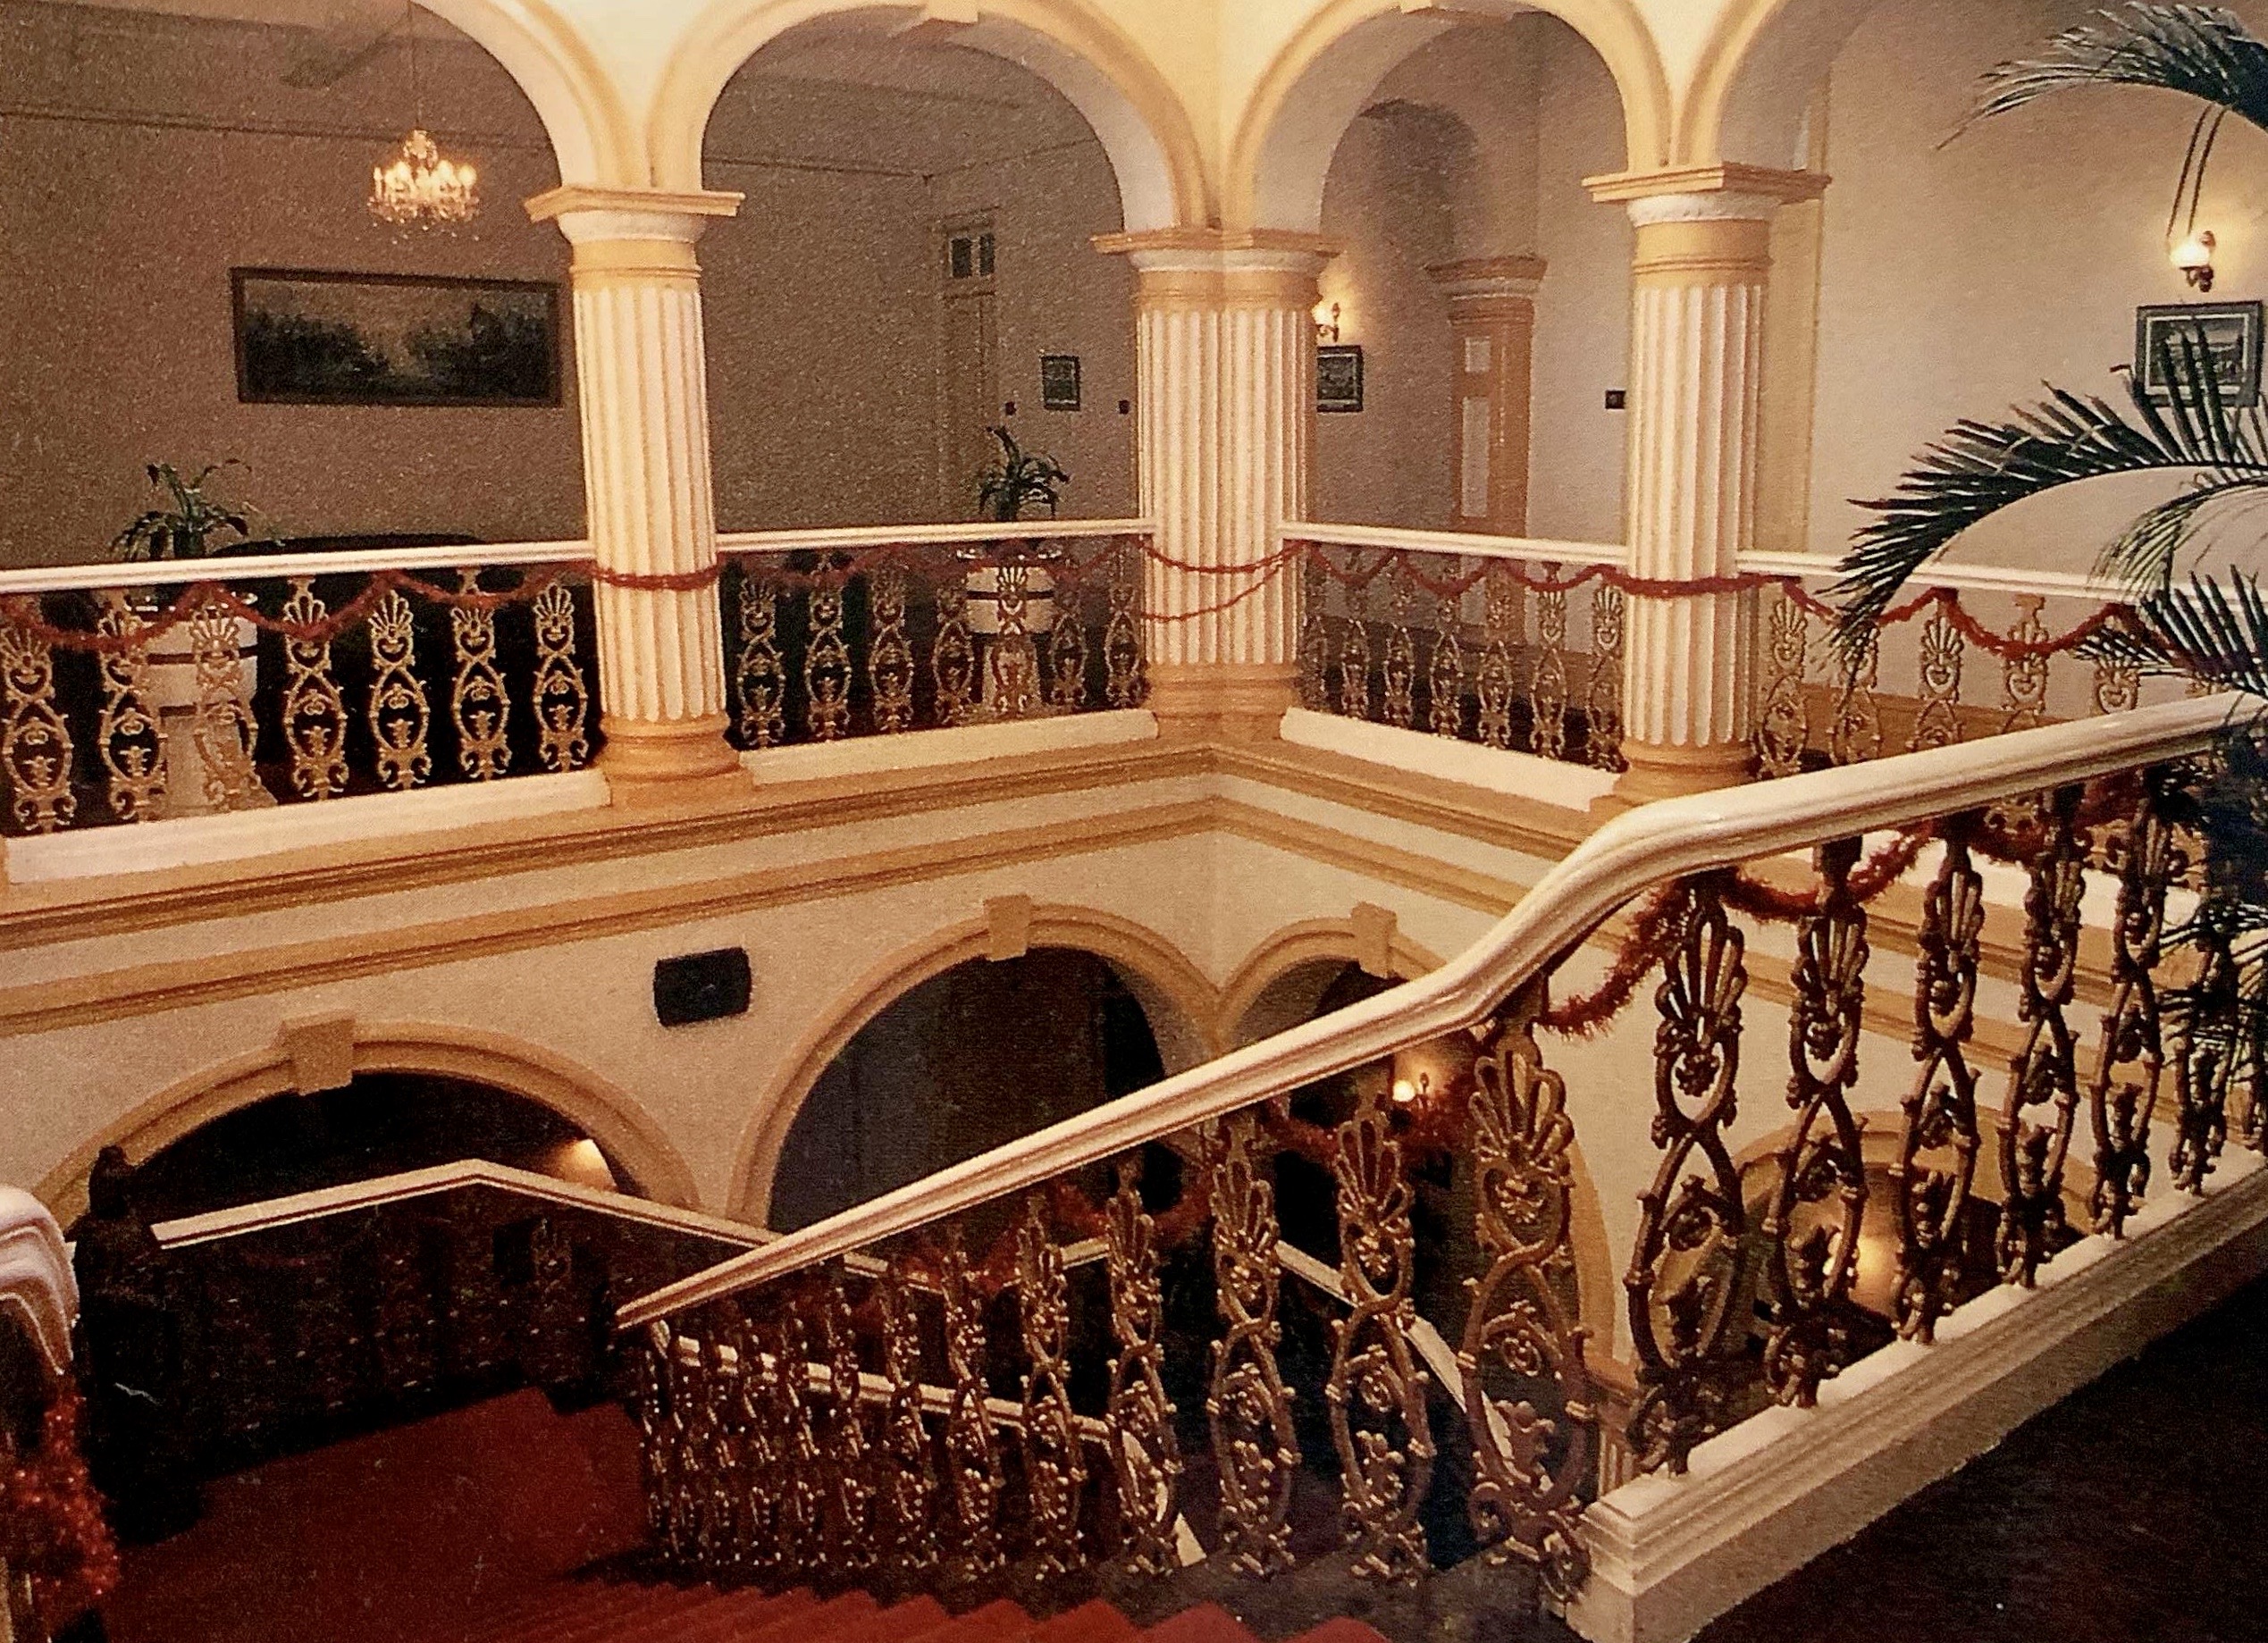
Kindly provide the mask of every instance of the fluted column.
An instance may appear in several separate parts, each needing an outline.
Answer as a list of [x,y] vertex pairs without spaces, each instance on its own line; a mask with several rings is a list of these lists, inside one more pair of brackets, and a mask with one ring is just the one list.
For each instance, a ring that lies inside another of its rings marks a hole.
[[741,195],[565,187],[527,202],[531,217],[556,222],[573,246],[572,286],[588,528],[597,570],[596,610],[604,749],[600,761],[617,803],[668,801],[743,781],[734,750],[728,745],[701,302],[694,245],[711,219],[735,212]]
[[[1647,582],[1705,584],[1738,575],[1742,553],[1752,547],[1757,516],[1764,313],[1773,216],[1786,199],[1815,197],[1827,180],[1812,174],[1716,164],[1591,180],[1594,198],[1626,204],[1636,230],[1625,510],[1630,572]],[[1749,595],[1726,591],[1633,596],[1628,602],[1624,751],[1630,767],[1617,793],[1638,801],[1694,792],[1747,779],[1756,642]]]
[[1147,565],[1145,588],[1149,703],[1165,736],[1269,739],[1297,696],[1298,571],[1275,563],[1284,521],[1305,517],[1313,448],[1316,281],[1330,248],[1305,235],[1174,231],[1101,238],[1097,248],[1130,256],[1138,272],[1138,483],[1141,512],[1155,523],[1157,553]]

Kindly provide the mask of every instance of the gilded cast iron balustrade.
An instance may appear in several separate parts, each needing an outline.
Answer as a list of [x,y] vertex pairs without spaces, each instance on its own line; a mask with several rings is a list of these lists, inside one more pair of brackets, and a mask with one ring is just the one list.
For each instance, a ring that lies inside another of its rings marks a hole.
[[1144,566],[1141,539],[1121,534],[1067,533],[974,541],[959,531],[898,544],[879,534],[853,546],[765,547],[767,537],[729,538],[722,601],[734,742],[745,750],[1138,706],[1146,699],[1139,593]]
[[144,566],[8,574],[0,580],[0,829],[17,836],[583,769],[599,748],[592,603],[587,573],[553,555],[491,549],[504,562],[452,566],[439,550],[217,562],[160,570]]
[[[2262,1146],[2260,1012],[2268,960],[2198,896],[2194,767],[2220,726],[2214,703],[2143,708],[2115,727],[2049,726],[1986,750],[1950,746],[1901,761],[1635,812],[1578,851],[1491,936],[1531,956],[1482,992],[1474,961],[1144,1092],[629,1305],[673,1365],[712,1365],[719,1319],[752,1318],[794,1337],[788,1375],[814,1412],[858,1378],[868,1465],[885,1452],[906,1482],[871,1544],[886,1581],[1064,1581],[1084,1568],[1157,1579],[1199,1555],[1250,1580],[1325,1559],[1346,1578],[1402,1585],[1470,1555],[1561,1602],[1588,1578],[1587,1505],[1639,1471],[1682,1475],[1709,1440],[1774,1405],[1807,1409],[1858,1360],[1902,1337],[1928,1344],[1949,1312],[2000,1285],[2027,1289],[2081,1236],[2124,1237],[2160,1158],[2172,1190],[2198,1192],[2230,1144]],[[761,1446],[760,1497],[834,1497],[854,1459],[818,1436]],[[1639,1057],[1655,1071],[1647,1111],[1567,1072]],[[1606,1169],[1636,1198],[1635,1232],[1619,1251],[1595,1242],[1614,1211],[1586,1198]],[[661,1421],[649,1467],[729,1465]],[[798,1575],[775,1539],[695,1555]],[[1987,1025],[2017,1052],[1991,1066],[1978,1042]],[[658,1505],[704,1496],[679,1480],[654,1485]],[[967,1183],[1010,1181],[1012,1206]]]

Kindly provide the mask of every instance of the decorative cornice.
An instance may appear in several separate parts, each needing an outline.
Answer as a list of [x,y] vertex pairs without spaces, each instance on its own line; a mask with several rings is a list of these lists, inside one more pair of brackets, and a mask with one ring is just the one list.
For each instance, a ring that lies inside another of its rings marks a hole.
[[525,200],[525,207],[533,222],[551,221],[575,213],[627,213],[705,217],[733,217],[746,197],[742,192],[724,190],[678,191],[575,184],[558,187]]
[[[1766,201],[1771,205],[1821,197],[1832,180],[1825,172],[1777,169],[1726,162],[1597,175],[1584,180],[1583,185],[1599,203],[1628,202],[1669,197],[1719,196],[1744,201]],[[1751,214],[1745,209],[1718,214]]]
[[1258,229],[1235,231],[1200,227],[1175,227],[1132,232],[1114,232],[1092,237],[1091,245],[1103,255],[1130,255],[1147,252],[1173,252],[1222,256],[1249,253],[1301,253],[1326,259],[1342,254],[1343,243],[1321,235],[1289,231]]
[[1466,259],[1429,265],[1424,272],[1454,300],[1461,298],[1533,298],[1548,272],[1548,261],[1540,256],[1525,254],[1482,258]]

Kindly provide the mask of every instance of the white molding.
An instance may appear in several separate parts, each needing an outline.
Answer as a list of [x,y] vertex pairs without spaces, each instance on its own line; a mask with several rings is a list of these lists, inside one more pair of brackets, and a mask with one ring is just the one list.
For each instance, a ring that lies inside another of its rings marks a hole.
[[1580,813],[1612,791],[1618,777],[1613,773],[1511,750],[1500,750],[1433,734],[1296,708],[1285,713],[1279,730],[1284,742],[1340,754],[1388,767],[1531,801]]
[[759,784],[861,776],[1034,754],[1142,742],[1157,738],[1156,720],[1146,708],[1113,710],[918,731],[904,734],[852,737],[831,742],[801,744],[743,752],[741,764]]
[[841,549],[896,546],[981,545],[1011,541],[1050,541],[1147,535],[1154,526],[1145,519],[1049,519],[1016,522],[820,528],[785,531],[720,532],[716,540],[720,556],[779,555],[801,550]]
[[1520,538],[1478,533],[1330,524],[1302,521],[1287,523],[1281,528],[1284,539],[1328,546],[1369,548],[1486,558],[1587,566],[1623,566],[1629,554],[1625,545]]
[[422,834],[605,807],[610,800],[607,780],[596,767],[570,773],[507,777],[501,780],[274,806],[257,809],[78,829],[53,834],[7,839],[0,857],[6,882],[18,884],[144,872],[222,862],[333,844]]
[[2126,1241],[2086,1237],[2042,1269],[2037,1290],[2000,1286],[1941,1320],[1934,1346],[1900,1341],[1874,1354],[1823,1387],[1816,1410],[1771,1409],[1700,1446],[1686,1477],[1643,1476],[1610,1493],[1586,1511],[1583,1533],[1593,1563],[1592,1577],[1566,1617],[1590,1643],[1676,1643],[1995,1445],[2015,1427],[2268,1268],[2268,1161],[2232,1151],[2202,1199],[2166,1191],[2134,1219]]
[[[1958,591],[2031,593],[2060,598],[2077,598],[2119,605],[2129,603],[2131,591],[2118,582],[2074,574],[1994,566],[1964,566],[1938,560],[1915,574],[1911,584],[1917,588],[1942,588]],[[1833,582],[1843,579],[1842,561],[1826,555],[1752,552],[1741,555],[1741,569],[1750,573]]]
[[188,585],[201,583],[245,583],[393,570],[431,570],[480,566],[577,565],[590,562],[593,553],[587,539],[497,544],[470,544],[291,555],[222,554],[202,559],[80,564],[0,571],[0,597],[96,589]]

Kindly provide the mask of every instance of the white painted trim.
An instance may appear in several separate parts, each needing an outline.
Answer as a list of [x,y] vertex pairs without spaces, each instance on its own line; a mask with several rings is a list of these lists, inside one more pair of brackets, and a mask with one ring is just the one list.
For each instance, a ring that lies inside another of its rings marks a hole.
[[1152,522],[1141,519],[1054,519],[1003,523],[983,522],[943,524],[838,527],[785,531],[719,533],[718,553],[729,556],[784,554],[795,551],[901,546],[978,545],[1012,541],[1046,541],[1147,535],[1153,532]]
[[91,589],[186,585],[201,582],[243,583],[380,571],[587,563],[592,557],[589,541],[580,540],[501,544],[463,544],[382,550],[278,556],[225,554],[205,559],[72,565],[0,572],[0,597]]
[[461,1161],[156,1223],[152,1232],[167,1248],[193,1245],[472,1186],[490,1186],[564,1205],[596,1211],[620,1219],[697,1233],[747,1245],[757,1245],[775,1235],[752,1224],[590,1186],[483,1160]]
[[1629,552],[1623,545],[1519,538],[1478,533],[1298,522],[1284,524],[1281,532],[1284,540],[1310,541],[1320,545],[1366,548],[1478,557],[1589,566],[1624,566]]
[[1655,884],[1840,837],[1857,836],[1980,806],[1996,800],[2186,755],[2213,746],[2240,699],[2226,693],[1653,803],[1614,817],[1550,871],[1531,893],[1463,953],[1425,977],[1222,1057],[862,1203],[627,1304],[618,1318],[631,1328],[922,1227],[1353,1069],[1488,1020],[1502,1000],[1590,935],[1625,903]]
[[18,884],[151,871],[226,861],[331,844],[420,834],[603,807],[610,801],[606,778],[595,768],[569,773],[524,776],[399,792],[376,793],[257,809],[74,830],[45,836],[8,839],[0,858],[7,882]]
[[[1962,566],[1938,560],[1911,578],[1912,589],[1944,588],[1957,591],[2045,594],[2049,597],[2082,599],[2103,603],[2123,605],[2129,601],[2130,591],[2115,582],[2073,574],[1987,566]],[[1793,577],[1810,581],[1839,581],[1844,574],[1840,561],[1831,557],[1810,554],[1753,552],[1741,556],[1742,570],[1754,574]]]
[[2231,1151],[2202,1199],[2167,1191],[2134,1219],[2125,1242],[2088,1236],[2043,1267],[2036,1291],[2000,1286],[1941,1320],[1935,1346],[1900,1341],[1874,1354],[1823,1387],[1816,1410],[1770,1409],[1699,1447],[1687,1477],[1642,1476],[1592,1504],[1583,1525],[1593,1573],[1566,1618],[1591,1643],[1676,1643],[1995,1444],[2018,1425],[2268,1267],[2268,1161]]
[[1514,750],[1496,749],[1419,732],[1297,708],[1286,711],[1279,731],[1284,742],[1581,813],[1614,789],[1616,774]]
[[740,761],[759,784],[853,777],[1034,754],[1154,741],[1158,733],[1155,719],[1147,709],[1121,709],[920,731],[903,734],[853,737],[832,742],[802,744],[744,752]]

